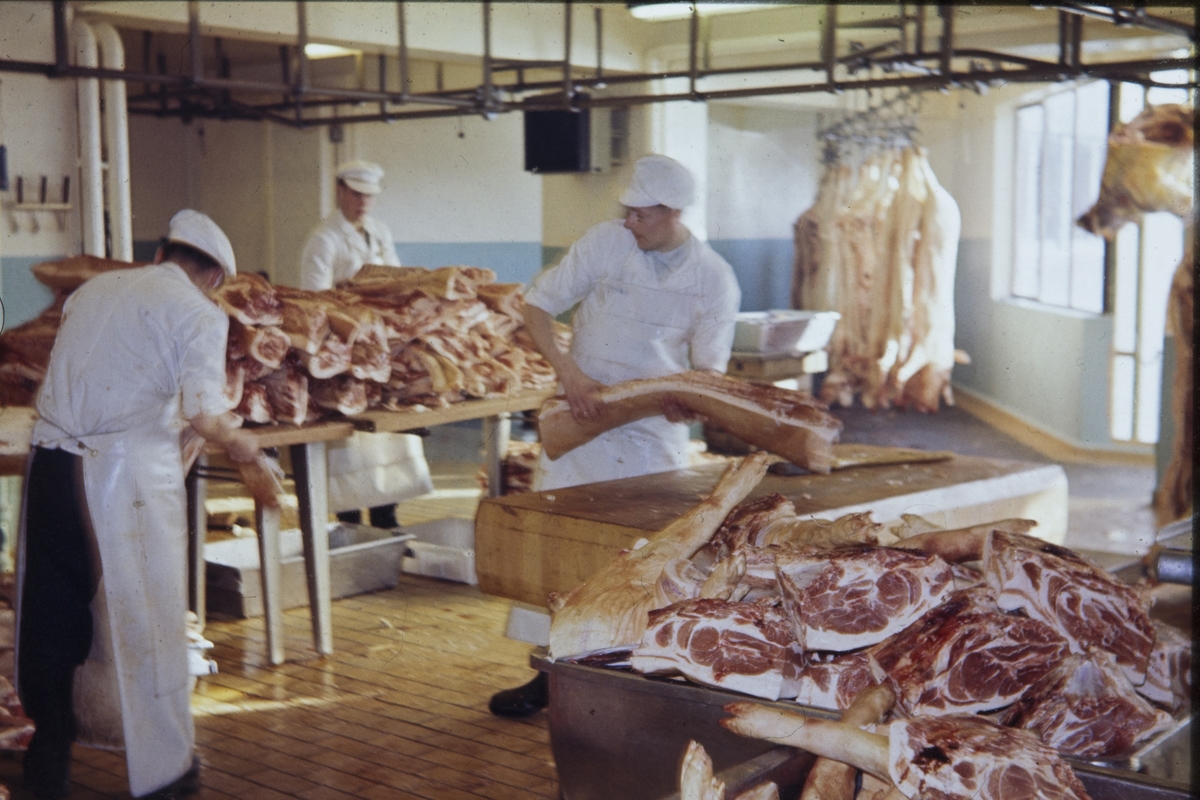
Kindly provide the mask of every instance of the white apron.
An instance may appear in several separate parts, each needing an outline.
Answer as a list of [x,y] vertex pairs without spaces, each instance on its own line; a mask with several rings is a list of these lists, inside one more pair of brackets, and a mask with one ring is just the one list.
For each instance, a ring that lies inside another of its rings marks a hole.
[[79,743],[89,746],[125,750],[130,791],[136,798],[171,783],[191,767],[194,748],[194,728],[191,713],[184,616],[186,612],[186,505],[178,435],[159,431],[88,436],[89,452],[82,456],[85,498],[100,557],[102,576],[92,606],[94,628],[92,648],[85,663],[76,670],[74,701]]
[[433,486],[420,437],[410,434],[356,432],[346,439],[332,442],[327,447],[328,498],[329,510],[338,512],[389,505],[432,492]]

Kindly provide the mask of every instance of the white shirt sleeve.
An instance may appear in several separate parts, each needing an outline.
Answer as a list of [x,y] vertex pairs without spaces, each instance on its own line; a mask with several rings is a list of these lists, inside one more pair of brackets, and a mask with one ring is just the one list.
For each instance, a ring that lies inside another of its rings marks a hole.
[[396,251],[393,237],[388,226],[380,222],[373,225],[372,236],[378,236],[382,252],[383,264],[387,266],[399,267],[401,264]]
[[333,288],[334,279],[334,260],[338,249],[332,233],[327,230],[321,230],[311,235],[304,247],[301,258],[301,288],[308,290],[320,290]]
[[539,274],[525,297],[526,303],[533,305],[554,316],[564,313],[585,297],[598,282],[605,263],[612,259],[611,247],[606,246],[603,225],[592,228],[573,244],[558,265]]
[[179,381],[183,417],[189,420],[199,415],[220,415],[231,409],[224,392],[226,382],[225,359],[228,331],[228,317],[214,306],[211,311],[207,309],[190,317],[180,328]]
[[694,369],[710,369],[724,374],[727,368],[735,331],[736,317],[740,307],[740,290],[731,267],[718,257],[718,269],[714,269],[706,287],[698,314],[696,329],[690,343],[690,359]]

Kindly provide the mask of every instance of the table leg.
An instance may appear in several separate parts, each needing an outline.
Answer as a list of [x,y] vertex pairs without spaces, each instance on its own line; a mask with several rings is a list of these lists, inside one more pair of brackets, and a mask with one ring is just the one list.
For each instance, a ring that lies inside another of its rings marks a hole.
[[327,529],[328,516],[326,447],[324,441],[291,446],[291,452],[304,550],[307,584],[313,633],[314,648],[320,655],[330,655],[333,651],[329,543]]
[[206,490],[206,481],[198,475],[205,465],[206,459],[202,454],[197,459],[185,482],[187,502],[189,572],[189,607],[197,616],[202,629],[206,619],[206,570],[204,552],[206,537],[207,519],[205,510]]
[[503,462],[507,452],[511,429],[511,421],[508,413],[502,413],[498,415],[483,417],[484,457],[487,473],[489,497],[500,497],[503,486]]
[[282,578],[280,520],[279,509],[270,509],[256,502],[256,526],[258,530],[264,613],[269,657],[271,664],[278,665],[284,662],[284,637],[282,607]]

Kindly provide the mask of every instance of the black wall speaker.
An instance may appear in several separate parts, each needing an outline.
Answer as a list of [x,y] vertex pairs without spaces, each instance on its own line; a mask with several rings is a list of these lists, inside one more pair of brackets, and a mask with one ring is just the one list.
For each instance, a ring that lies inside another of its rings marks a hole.
[[525,170],[540,173],[573,173],[590,171],[590,118],[588,109],[584,108],[575,111],[565,110],[541,110],[524,112],[524,126]]

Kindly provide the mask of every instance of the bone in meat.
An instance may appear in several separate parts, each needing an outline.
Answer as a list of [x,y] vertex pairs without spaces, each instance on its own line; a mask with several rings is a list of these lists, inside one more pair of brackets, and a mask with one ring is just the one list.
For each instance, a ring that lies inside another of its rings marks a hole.
[[712,760],[699,742],[690,740],[681,767],[679,800],[724,800],[725,792],[725,784],[714,777]]
[[303,425],[308,415],[308,387],[307,378],[294,364],[286,363],[283,368],[262,379],[262,384],[266,389],[267,397],[276,421],[299,426]]
[[785,607],[797,639],[806,650],[849,651],[873,645],[902,630],[944,599],[953,587],[953,578],[948,564],[938,557],[893,548],[852,546],[831,550],[800,548],[776,552],[776,568]]
[[969,561],[978,561],[982,559],[987,538],[993,529],[1018,534],[1024,534],[1036,527],[1036,521],[1012,518],[959,529],[929,531],[904,538],[895,545],[902,548],[918,550],[926,553],[939,555],[943,560],[956,564]]
[[786,620],[779,612],[750,604],[714,599],[693,599],[649,612],[647,628],[640,645],[632,652],[631,665],[634,671],[644,674],[680,674],[700,684],[728,689],[775,701],[783,694],[785,682],[798,674],[803,665],[803,652],[794,641]]
[[[818,758],[807,775],[800,800],[854,800],[856,768],[829,758]],[[887,686],[868,686],[857,693],[846,707],[841,719],[842,723],[862,728],[882,722],[894,703],[894,697]]]
[[1146,681],[1136,690],[1148,699],[1175,712],[1190,703],[1191,683],[1192,641],[1177,629],[1158,620],[1153,620],[1155,639],[1148,664]]
[[348,375],[341,375],[331,379],[312,379],[309,384],[309,399],[321,408],[336,411],[348,416],[364,413],[369,405],[366,382],[357,379]]
[[302,351],[297,354],[299,361],[310,376],[314,378],[323,379],[331,378],[349,371],[351,366],[351,347],[337,335],[332,333],[325,338],[315,354],[311,355]]
[[1042,741],[1064,753],[1085,758],[1111,757],[1126,753],[1138,742],[1169,727],[1172,722],[1170,715],[1154,708],[1134,690],[1117,667],[1111,655],[1094,650],[1085,655],[1074,654],[1062,661],[1033,686],[1003,717],[1004,724],[1035,731]]
[[999,607],[1007,612],[1021,609],[1030,617],[1048,624],[1067,640],[1072,652],[1081,653],[1094,648],[1112,653],[1131,683],[1136,686],[1144,681],[1155,632],[1148,616],[1149,600],[1147,592],[1126,584],[1068,549],[1023,535],[993,530],[987,538],[983,559],[989,587],[995,590]]
[[750,444],[785,457],[797,465],[814,472],[829,472],[832,459],[832,445],[841,430],[841,422],[827,413],[824,406],[796,392],[767,385],[750,383],[705,372],[693,371],[665,377],[628,381],[604,388],[598,393],[603,406],[597,419],[581,423],[575,420],[565,399],[560,397],[552,398],[543,405],[538,417],[544,451],[551,460],[581,445],[603,432],[638,419],[661,414],[664,400],[672,398],[705,419]]
[[807,663],[797,679],[795,702],[802,705],[834,710],[847,708],[860,692],[878,683],[872,672],[867,650],[851,653],[809,653]]
[[600,572],[563,598],[552,597],[552,603],[561,605],[552,618],[549,638],[550,652],[557,659],[615,647],[634,647],[641,641],[654,598],[654,588],[666,564],[674,559],[691,557],[710,538],[729,511],[755,487],[765,473],[768,456],[756,452],[727,471],[708,498],[657,534],[651,542],[637,550],[622,553]]
[[242,354],[259,362],[271,370],[279,369],[291,346],[291,342],[287,335],[279,328],[274,326],[245,326],[235,319],[230,319],[227,350],[237,358]]
[[984,712],[1005,707],[1023,697],[1030,687],[1058,665],[1068,654],[1068,643],[1049,626],[1036,620],[1000,612],[989,589],[955,591],[944,603],[870,652],[871,668],[877,680],[889,682],[897,696],[897,705],[910,716]]
[[315,354],[331,330],[326,304],[317,300],[298,296],[281,296],[283,320],[280,326],[283,332],[289,337],[292,347],[310,354]]
[[283,319],[282,305],[274,287],[262,277],[253,273],[240,273],[227,279],[213,294],[218,305],[231,317],[248,326],[265,325],[280,325]]

